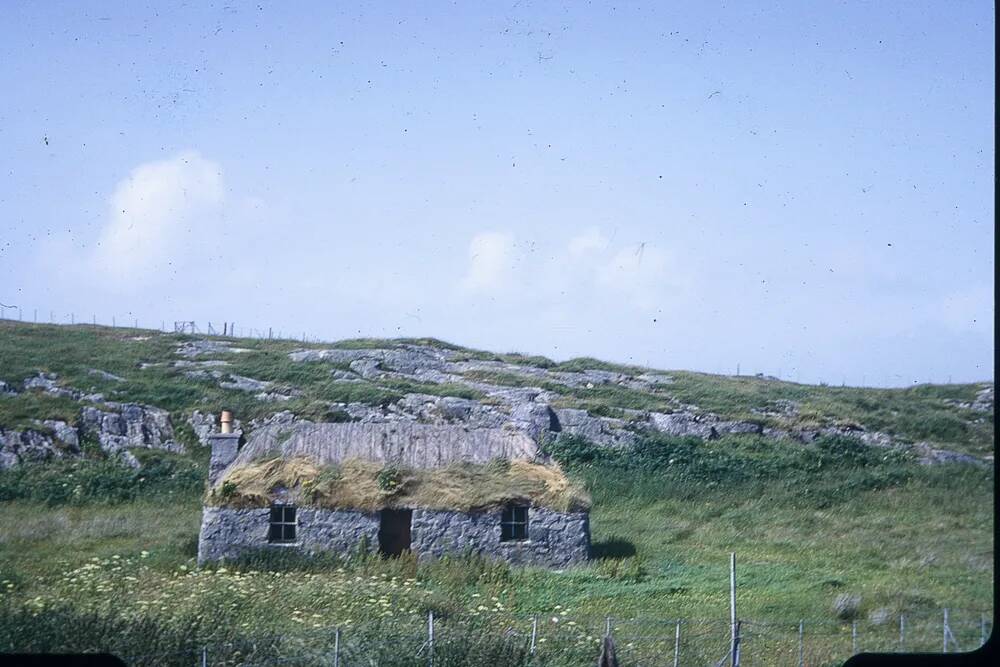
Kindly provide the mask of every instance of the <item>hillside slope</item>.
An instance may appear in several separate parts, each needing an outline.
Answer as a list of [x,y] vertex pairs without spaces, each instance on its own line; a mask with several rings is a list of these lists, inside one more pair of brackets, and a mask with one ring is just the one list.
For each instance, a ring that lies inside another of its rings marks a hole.
[[[797,654],[799,620],[805,619],[807,664],[832,664],[850,656],[855,629],[861,650],[894,650],[905,617],[908,650],[940,650],[942,606],[950,609],[952,628],[962,650],[977,646],[993,604],[993,467],[992,383],[885,390],[806,386],[772,380],[624,367],[589,359],[557,363],[541,358],[470,350],[432,340],[357,340],[326,344],[181,336],[151,331],[0,323],[0,597],[0,650],[82,651],[99,647],[129,655],[146,653],[153,634],[160,652],[177,651],[177,664],[192,664],[186,651],[209,643],[223,657],[221,644],[265,643],[276,635],[314,648],[316,635],[340,626],[352,641],[366,631],[384,640],[387,619],[394,630],[392,648],[422,642],[429,610],[441,621],[441,637],[461,637],[470,623],[493,637],[540,619],[538,665],[591,664],[607,615],[614,617],[624,660],[643,664],[674,650],[674,619],[683,619],[682,659],[709,665],[726,652],[712,640],[728,633],[728,555],[739,554],[739,612],[748,632],[744,658],[759,665],[792,664]],[[460,559],[422,564],[411,558],[382,560],[361,555],[309,563],[263,561],[197,569],[195,560],[207,469],[207,449],[201,445],[221,407],[233,408],[244,432],[266,433],[259,425],[336,421],[411,420],[520,428],[534,437],[591,496],[592,559],[564,572]],[[106,632],[138,622],[141,631]],[[504,664],[486,658],[464,664]]]
[[89,443],[127,457],[129,448],[148,447],[181,451],[204,436],[221,407],[230,407],[247,426],[283,411],[314,421],[374,421],[408,419],[434,423],[463,422],[473,427],[512,423],[540,440],[562,434],[578,435],[602,445],[623,446],[647,432],[712,439],[728,434],[754,434],[808,443],[822,435],[847,435],[876,446],[905,446],[926,463],[951,460],[991,462],[993,454],[993,384],[923,385],[899,390],[801,385],[762,377],[736,377],[625,366],[584,358],[557,363],[543,357],[483,352],[430,339],[360,340],[304,345],[295,341],[197,337],[153,331],[86,326],[37,325],[0,321],[0,465],[77,454]]

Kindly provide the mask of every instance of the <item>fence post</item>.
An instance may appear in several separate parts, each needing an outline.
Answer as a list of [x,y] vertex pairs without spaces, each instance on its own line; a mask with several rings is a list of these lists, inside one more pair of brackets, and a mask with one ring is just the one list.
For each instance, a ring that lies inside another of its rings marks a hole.
[[531,632],[529,653],[533,655],[535,650],[536,645],[537,629],[537,615],[532,616],[532,625]]
[[905,641],[905,615],[901,614],[900,617],[900,626],[899,643],[900,651],[904,651]]
[[981,646],[985,644],[986,638],[985,627],[986,621],[985,614],[982,614],[981,617],[980,631],[981,639],[980,644]]
[[207,646],[206,646],[202,648],[201,659],[201,667],[207,667]]
[[340,637],[340,628],[336,626],[335,631],[334,661],[333,662],[334,667],[339,667],[339,659]]
[[734,667],[740,667],[740,654],[741,632],[741,621],[737,621],[736,626],[735,639],[733,645],[733,656],[732,658]]
[[680,635],[680,620],[677,620],[675,628],[675,646],[673,663],[673,667],[678,667],[679,659]]
[[732,667],[738,667],[737,645],[738,629],[736,615],[736,554],[732,551],[730,561],[730,602],[731,612],[730,616],[731,632],[731,663]]
[[606,623],[605,636],[611,636],[611,617],[607,615],[606,619]]
[[857,653],[857,621],[852,621],[852,654]]
[[944,607],[943,614],[943,624],[942,628],[943,644],[942,652],[947,654],[947,645],[948,623],[948,609]]
[[803,645],[804,621],[800,619],[799,628],[798,658],[798,663],[799,667],[803,667],[804,663],[804,658]]
[[429,667],[433,667],[434,659],[434,624],[433,611],[429,611],[428,622],[428,636],[429,658]]

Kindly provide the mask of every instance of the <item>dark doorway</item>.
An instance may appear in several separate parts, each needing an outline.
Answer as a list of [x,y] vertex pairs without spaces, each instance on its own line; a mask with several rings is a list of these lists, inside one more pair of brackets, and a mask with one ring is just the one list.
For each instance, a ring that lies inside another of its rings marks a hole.
[[383,509],[380,514],[379,545],[379,550],[382,555],[390,557],[397,556],[410,549],[411,543],[411,525],[412,511],[408,509],[401,510]]

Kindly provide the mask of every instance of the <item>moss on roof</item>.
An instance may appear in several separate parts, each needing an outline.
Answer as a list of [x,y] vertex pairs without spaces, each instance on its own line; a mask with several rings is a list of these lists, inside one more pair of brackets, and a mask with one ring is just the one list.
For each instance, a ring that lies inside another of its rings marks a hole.
[[388,508],[419,508],[470,512],[496,508],[512,502],[525,502],[563,512],[587,510],[591,504],[585,489],[570,481],[557,465],[532,463],[524,460],[497,460],[486,464],[456,463],[443,468],[429,469],[397,468],[354,458],[337,465],[319,465],[309,457],[273,458],[249,463],[232,469],[207,492],[205,500],[207,505],[237,508],[266,507],[278,499],[305,506],[372,511]]

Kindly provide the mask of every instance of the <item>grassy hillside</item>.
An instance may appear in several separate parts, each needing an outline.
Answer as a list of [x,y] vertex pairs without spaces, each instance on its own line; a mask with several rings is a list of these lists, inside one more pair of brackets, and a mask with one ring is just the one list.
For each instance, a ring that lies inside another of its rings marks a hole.
[[[795,664],[797,621],[807,619],[807,664],[835,664],[851,653],[851,623],[857,622],[862,650],[895,648],[900,614],[907,618],[909,649],[940,650],[940,609],[949,606],[962,649],[978,644],[980,616],[993,610],[993,470],[962,464],[921,466],[905,453],[868,447],[846,438],[826,438],[809,445],[744,436],[708,442],[658,436],[616,453],[575,437],[550,445],[553,454],[593,498],[591,524],[595,558],[583,567],[556,572],[462,559],[418,565],[411,557],[388,561],[359,556],[312,562],[254,562],[201,569],[194,567],[207,452],[197,447],[187,457],[147,452],[142,471],[124,471],[111,461],[87,460],[0,472],[0,650],[109,648],[124,654],[181,651],[210,642],[272,642],[286,656],[301,655],[306,646],[329,646],[332,625],[344,627],[345,639],[380,632],[387,651],[402,655],[379,664],[414,664],[429,610],[439,618],[443,664],[522,664],[523,655],[496,644],[508,628],[524,641],[534,614],[540,617],[538,664],[592,664],[606,615],[621,619],[615,630],[624,662],[673,651],[673,619],[685,619],[681,664],[712,664],[725,653],[729,552],[738,553],[740,617],[748,621],[744,659],[759,665]],[[186,378],[179,368],[139,365],[169,361],[186,337],[139,331],[0,323],[0,379],[14,384],[39,371],[56,372],[67,385],[170,409],[176,426],[195,407],[215,411],[225,402],[244,418],[284,408],[322,413],[325,401],[387,401],[407,391],[450,392],[440,385],[331,383],[329,363],[291,364],[286,352],[308,346],[292,341],[233,340],[249,352],[212,355],[230,362],[229,372],[294,385],[304,394],[284,404],[259,402],[249,394]],[[560,392],[563,401],[600,410],[647,407],[671,397],[726,415],[742,415],[782,398],[801,402],[800,419],[837,419],[981,454],[992,453],[992,418],[948,403],[973,400],[979,385],[929,386],[892,390],[838,388],[670,371],[675,381],[650,393],[609,386]],[[0,428],[60,415],[73,420],[77,402],[25,391],[0,400]],[[564,362],[467,350],[426,339],[474,358],[569,370],[619,367],[589,360]],[[839,596],[860,596],[857,607],[837,615],[833,604]],[[353,340],[336,344],[343,347],[385,347],[402,341]],[[192,664],[191,654],[147,659],[146,664]],[[114,373],[125,381],[104,380],[90,369]],[[515,386],[521,375],[491,380]],[[482,641],[449,643],[462,636],[479,636]]]
[[[389,403],[410,392],[481,399],[481,394],[466,386],[412,381],[397,378],[349,383],[333,381],[329,372],[339,365],[327,362],[295,363],[287,357],[289,351],[307,348],[391,348],[406,344],[429,345],[458,352],[460,358],[500,361],[556,371],[607,370],[635,375],[645,372],[668,373],[673,381],[645,392],[621,386],[572,387],[511,372],[471,372],[469,378],[510,386],[540,386],[560,395],[555,406],[584,408],[600,416],[625,416],[623,409],[674,411],[678,400],[730,419],[750,419],[777,427],[816,427],[823,424],[852,425],[884,432],[907,442],[926,441],[956,451],[985,456],[993,451],[993,416],[958,406],[972,401],[984,384],[925,385],[896,389],[814,386],[754,377],[731,377],[683,371],[657,371],[582,358],[557,363],[542,357],[471,350],[433,339],[355,339],[326,344],[293,341],[212,337],[248,352],[219,352],[198,358],[227,361],[226,372],[277,383],[278,387],[295,387],[301,395],[282,405],[298,414],[323,419],[328,411],[327,402]],[[26,324],[0,320],[0,379],[14,384],[40,371],[57,373],[65,384],[86,391],[104,392],[110,400],[150,403],[183,417],[194,409],[217,411],[220,405],[230,405],[237,415],[247,419],[272,413],[276,407],[244,391],[220,388],[212,379],[193,380],[184,374],[190,368],[169,366],[177,346],[196,337],[150,331],[101,327]],[[0,427],[21,426],[33,418],[72,418],[75,405],[63,399],[28,392],[0,402]],[[784,400],[797,403],[795,415],[780,415],[776,409]],[[124,378],[124,382],[107,379],[91,372],[95,368]]]

